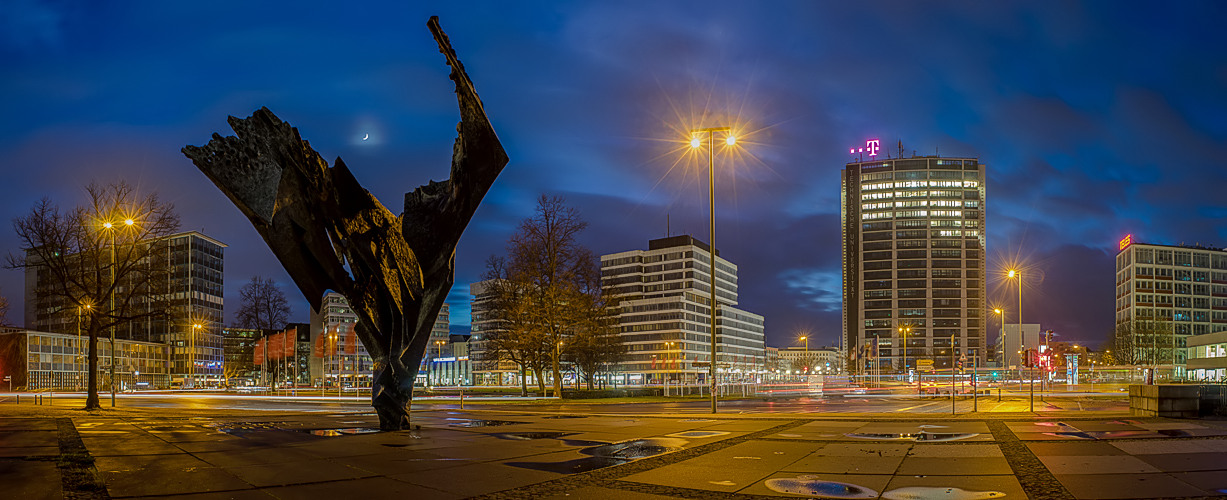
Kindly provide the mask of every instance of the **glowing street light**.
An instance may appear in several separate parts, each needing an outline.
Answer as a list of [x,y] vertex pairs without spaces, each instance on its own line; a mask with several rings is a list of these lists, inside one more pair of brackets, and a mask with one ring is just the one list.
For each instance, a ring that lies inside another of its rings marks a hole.
[[716,275],[717,265],[716,260],[714,178],[715,132],[722,132],[726,134],[726,144],[731,146],[736,144],[736,139],[729,127],[715,127],[691,130],[691,139],[690,144],[693,149],[699,149],[702,145],[701,135],[706,133],[709,140],[708,154],[709,164],[709,247],[710,301],[709,305],[710,315],[710,364],[709,369],[711,404],[711,413],[717,413],[717,382],[716,378],[717,350],[717,318]]

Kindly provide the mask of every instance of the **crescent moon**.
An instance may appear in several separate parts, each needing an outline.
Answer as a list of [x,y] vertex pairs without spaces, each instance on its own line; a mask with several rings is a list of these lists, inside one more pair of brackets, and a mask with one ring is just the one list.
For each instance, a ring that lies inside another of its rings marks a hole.
[[367,134],[365,134],[362,140],[365,141],[369,139],[369,133]]

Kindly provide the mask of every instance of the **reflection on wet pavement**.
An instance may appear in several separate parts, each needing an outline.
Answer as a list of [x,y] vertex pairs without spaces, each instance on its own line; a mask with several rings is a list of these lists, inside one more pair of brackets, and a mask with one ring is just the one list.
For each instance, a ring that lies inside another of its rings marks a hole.
[[561,437],[576,434],[572,433],[551,431],[552,432],[530,432],[508,433],[496,433],[491,435],[500,439],[513,440],[525,440],[548,439],[556,439]]
[[280,426],[288,424],[287,422],[279,421],[252,422],[242,421],[233,421],[231,422],[219,422],[211,424],[206,424],[206,427],[214,428],[219,432],[241,437],[247,434],[260,431],[281,430]]
[[542,417],[545,419],[573,419],[588,418],[587,416],[573,415],[553,415],[549,416]]
[[356,428],[315,429],[302,429],[299,431],[308,433],[316,436],[333,437],[347,435],[354,435],[380,432],[380,429],[376,428]]
[[527,422],[515,421],[493,420],[467,419],[452,418],[448,418],[445,420],[453,420],[458,422],[447,424],[452,427],[463,427],[468,428],[479,427],[498,426],[518,424],[523,424]]
[[666,435],[670,437],[687,438],[705,438],[726,435],[730,432],[720,431],[688,431],[676,433]]
[[579,473],[625,463],[639,459],[679,450],[689,442],[681,439],[659,438],[647,438],[600,445],[582,449],[578,452],[592,456],[560,462],[507,462],[506,465],[537,470],[567,474]]
[[813,476],[803,475],[795,478],[782,478],[770,479],[765,482],[766,487],[777,492],[812,496],[822,498],[878,498],[878,493],[871,489],[853,484],[839,482],[820,480]]
[[845,433],[844,435],[851,438],[877,440],[902,441],[933,442],[954,441],[972,438],[981,435],[978,433],[938,433],[924,431],[916,433]]
[[915,486],[895,489],[883,493],[881,498],[888,500],[979,500],[1002,498],[1006,496],[1003,492],[993,491],[970,491],[955,487],[940,487]]

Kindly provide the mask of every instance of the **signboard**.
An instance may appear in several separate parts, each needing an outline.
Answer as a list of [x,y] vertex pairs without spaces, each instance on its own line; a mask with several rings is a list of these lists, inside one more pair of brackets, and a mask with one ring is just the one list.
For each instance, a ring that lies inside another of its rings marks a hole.
[[1122,251],[1130,245],[1131,245],[1132,234],[1127,235],[1118,242],[1119,250]]
[[873,157],[879,153],[880,149],[880,140],[876,139],[867,140],[864,147],[854,148],[850,148],[850,154],[864,153],[868,153],[868,156]]
[[933,359],[918,359],[916,369],[919,370],[933,370]]

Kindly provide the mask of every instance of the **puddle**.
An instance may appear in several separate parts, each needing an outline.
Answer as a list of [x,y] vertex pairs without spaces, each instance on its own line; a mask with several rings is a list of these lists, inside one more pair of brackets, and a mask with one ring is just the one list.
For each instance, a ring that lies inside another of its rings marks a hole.
[[851,438],[877,440],[900,441],[935,442],[954,441],[968,439],[981,435],[978,433],[938,433],[924,431],[916,433],[845,433],[844,435]]
[[281,426],[288,425],[288,422],[280,421],[250,422],[221,422],[204,425],[206,427],[213,428],[222,433],[239,436],[262,431],[278,431],[283,430]]
[[300,432],[305,432],[309,434],[317,436],[332,437],[347,435],[352,435],[374,433],[380,432],[380,429],[376,428],[369,428],[355,427],[353,428],[319,429],[301,429]]
[[559,432],[521,432],[519,433],[496,433],[491,435],[500,439],[513,440],[519,440],[523,441],[541,439],[556,439],[565,436],[572,435],[575,433]]
[[681,450],[688,441],[680,439],[660,438],[646,438],[588,447],[578,451],[590,457],[569,460],[562,462],[506,462],[506,465],[536,470],[566,474],[580,473],[621,464],[664,453]]
[[765,486],[775,492],[803,495],[822,498],[878,498],[878,493],[871,489],[854,484],[831,481],[819,480],[815,476],[804,475],[793,478],[778,478],[765,481]]
[[588,418],[587,416],[571,415],[555,415],[551,416],[547,416],[543,417],[545,419],[577,419]]
[[714,430],[689,430],[685,432],[674,432],[674,434],[666,434],[666,436],[673,437],[707,437],[722,436],[729,433],[729,432]]
[[1135,431],[1088,431],[1066,432],[1047,432],[1042,434],[1046,435],[1071,439],[1093,440],[1106,439],[1120,439],[1129,438],[1158,437],[1161,435],[1167,435],[1175,437],[1189,436],[1190,434],[1184,431],[1176,431],[1184,434],[1169,434],[1163,431],[1155,431],[1137,430]]
[[609,444],[608,442],[602,441],[581,440],[563,439],[559,439],[562,443],[568,446],[583,447],[588,447]]
[[484,427],[510,425],[527,423],[528,422],[515,421],[491,420],[449,418],[445,420],[461,421],[459,422],[447,424],[452,427],[462,427],[467,428]]
[[1002,498],[1006,496],[1003,492],[993,491],[970,491],[955,487],[940,487],[915,486],[894,489],[883,493],[881,498],[888,500],[979,500]]

